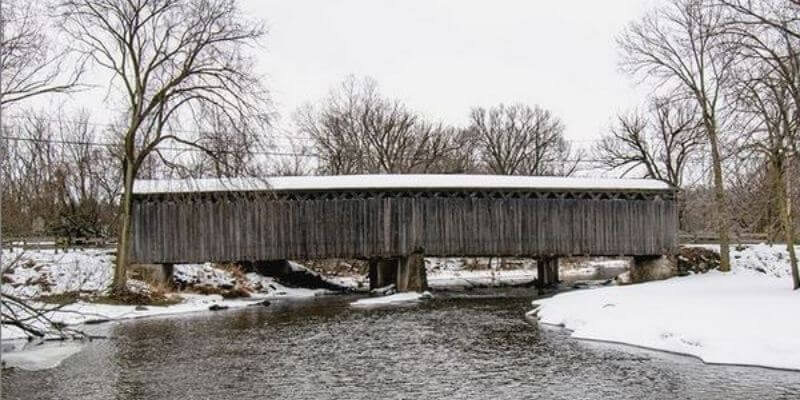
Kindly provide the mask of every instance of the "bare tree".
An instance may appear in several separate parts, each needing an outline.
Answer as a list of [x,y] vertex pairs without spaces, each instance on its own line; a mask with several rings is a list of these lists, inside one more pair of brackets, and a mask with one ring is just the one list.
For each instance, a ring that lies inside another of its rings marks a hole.
[[737,29],[748,27],[754,27],[760,30],[765,28],[772,30],[780,31],[784,34],[794,39],[800,39],[800,29],[798,29],[800,24],[800,0],[790,0],[789,2],[781,0],[717,0],[717,4],[734,12],[734,24],[738,25]]
[[272,164],[273,166],[269,171],[269,175],[284,176],[302,176],[311,174],[313,168],[311,164],[315,159],[311,147],[302,140],[298,140],[290,137],[288,145],[289,151],[277,155]]
[[104,237],[116,231],[113,227],[117,214],[116,204],[120,186],[118,164],[114,162],[110,149],[94,144],[100,139],[101,131],[89,122],[91,116],[85,111],[78,112],[76,116],[70,118],[61,109],[54,112],[26,109],[24,118],[17,118],[5,128],[14,139],[6,139],[4,161],[0,167],[0,176],[5,183],[2,200],[4,208],[13,212],[7,214],[5,231],[20,237],[35,235],[52,235],[71,238],[79,236]]
[[5,29],[0,48],[0,68],[3,72],[2,86],[0,86],[0,105],[7,106],[34,97],[46,94],[70,92],[78,88],[78,82],[84,70],[82,60],[69,57],[68,48],[56,42],[53,38],[54,34],[50,28],[47,14],[48,1],[6,0],[2,2],[2,22]]
[[743,103],[758,115],[743,151],[755,153],[765,159],[771,188],[771,196],[778,215],[789,255],[794,289],[800,289],[800,274],[798,274],[798,259],[795,250],[795,241],[792,205],[792,185],[791,169],[794,156],[792,144],[797,133],[798,123],[796,106],[791,100],[785,85],[766,77],[756,80],[744,82],[745,88],[741,93]]
[[569,144],[563,136],[564,127],[562,122],[549,111],[537,106],[533,108],[523,104],[518,103],[507,106],[502,104],[489,109],[475,108],[471,111],[469,129],[473,135],[479,157],[484,167],[488,172],[504,175],[550,175],[559,174],[568,175],[573,174],[578,163],[569,159],[573,154]]
[[93,63],[111,74],[113,84],[122,89],[121,101],[126,111],[124,129],[119,135],[122,146],[123,192],[121,206],[121,226],[114,281],[114,293],[126,292],[126,271],[129,261],[133,183],[146,160],[152,155],[159,155],[159,144],[172,143],[196,148],[213,156],[218,155],[206,148],[196,133],[184,129],[196,115],[214,110],[232,126],[248,121],[254,124],[265,123],[267,95],[260,78],[254,72],[254,63],[247,50],[265,35],[263,24],[243,16],[236,0],[62,0],[60,6],[64,29],[72,39],[77,51],[89,57]]
[[441,161],[457,147],[455,131],[440,124],[433,124],[425,121],[399,101],[383,97],[378,91],[376,82],[369,78],[360,79],[350,76],[318,105],[307,105],[299,109],[294,117],[300,134],[310,137],[314,143],[314,149],[320,158],[320,172],[330,174],[380,173],[445,172],[436,169],[442,166]]
[[197,141],[206,151],[199,151],[195,148],[189,150],[191,160],[182,165],[163,157],[165,163],[192,177],[202,177],[210,175],[214,177],[260,176],[265,173],[263,154],[270,150],[261,125],[244,121],[232,125],[226,116],[217,110],[212,109],[199,115],[193,125],[197,131]]
[[741,112],[751,116],[741,147],[742,151],[764,159],[772,186],[772,195],[790,258],[794,290],[800,288],[800,276],[795,248],[794,219],[792,211],[792,181],[791,166],[796,155],[800,124],[800,36],[794,33],[800,31],[800,9],[796,6],[779,5],[774,2],[762,0],[751,2],[723,2],[733,11],[727,25],[731,40],[739,45],[736,86],[732,89]]
[[669,0],[667,5],[657,9],[630,25],[617,40],[623,54],[622,67],[630,73],[654,81],[658,85],[672,91],[672,95],[693,100],[697,105],[711,154],[716,210],[716,224],[720,240],[721,270],[730,271],[729,242],[729,216],[725,194],[722,163],[721,140],[724,117],[722,110],[724,89],[730,80],[734,54],[723,34],[724,13],[709,0]]
[[652,100],[648,110],[644,112],[637,111],[627,114],[619,115],[609,134],[602,139],[595,150],[598,159],[610,170],[622,170],[620,175],[625,176],[631,173],[641,173],[642,177],[656,179],[666,182],[676,187],[682,187],[683,177],[690,163],[704,144],[702,127],[697,114],[697,107],[685,101],[673,101],[667,98],[657,98]]
[[114,225],[118,214],[117,201],[120,186],[118,165],[114,161],[108,148],[93,145],[101,136],[100,130],[90,122],[91,116],[88,111],[83,110],[76,113],[75,117],[67,118],[61,110],[52,123],[60,142],[60,157],[52,168],[55,172],[56,189],[53,193],[57,198],[57,205],[59,220],[53,223],[54,231],[70,238],[78,236],[87,237],[105,237],[116,232]]

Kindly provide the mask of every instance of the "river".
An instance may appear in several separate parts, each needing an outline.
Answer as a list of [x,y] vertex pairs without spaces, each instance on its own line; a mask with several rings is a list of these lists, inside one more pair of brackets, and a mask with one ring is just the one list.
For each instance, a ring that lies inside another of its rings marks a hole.
[[302,301],[280,301],[266,307],[124,322],[106,327],[113,339],[93,342],[55,369],[33,372],[14,370],[3,373],[2,390],[5,399],[114,399],[118,400],[197,399],[419,399],[800,399],[800,373],[753,368],[705,365],[696,359],[614,345],[585,342],[572,339],[563,331],[533,325],[524,320],[535,292],[527,289],[509,290],[440,294],[432,301],[417,306],[359,310],[348,307],[353,297],[331,297]]

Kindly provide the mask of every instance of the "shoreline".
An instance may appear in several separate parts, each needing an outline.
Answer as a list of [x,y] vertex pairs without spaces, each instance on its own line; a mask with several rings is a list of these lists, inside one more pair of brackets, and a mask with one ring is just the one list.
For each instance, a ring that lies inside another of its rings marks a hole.
[[[145,306],[147,310],[136,310],[137,305],[114,305],[80,302],[71,304],[65,308],[66,315],[75,315],[88,318],[68,320],[60,320],[65,326],[74,327],[95,326],[150,318],[179,316],[183,315],[198,314],[202,312],[217,312],[240,309],[259,305],[265,301],[292,300],[301,300],[327,296],[341,295],[337,293],[325,293],[319,291],[309,294],[266,295],[235,299],[225,299],[218,295],[205,295],[190,293],[178,294],[184,298],[184,302],[168,306]],[[29,337],[13,326],[4,326],[0,343],[37,342],[45,341],[58,342],[69,342],[71,339],[41,338]],[[95,308],[95,310],[76,314],[75,307]],[[225,307],[218,310],[212,310],[208,308],[215,305]],[[13,335],[8,336],[9,329]],[[54,314],[60,312],[55,310]]]
[[796,335],[800,322],[790,318],[800,306],[800,292],[795,292],[780,279],[741,271],[737,273],[725,274],[717,272],[627,286],[605,287],[557,294],[553,297],[534,300],[535,308],[526,313],[526,318],[534,319],[538,324],[565,330],[571,338],[616,344],[694,357],[709,365],[749,366],[781,370],[800,371],[800,337]]
[[751,368],[764,369],[774,371],[800,373],[800,368],[795,368],[777,367],[757,364],[735,363],[713,362],[706,361],[700,356],[694,354],[662,349],[618,341],[576,336],[574,335],[574,331],[562,325],[542,322],[538,320],[535,316],[531,315],[534,310],[525,313],[525,319],[533,325],[539,326],[549,330],[565,332],[569,334],[568,338],[581,342],[604,344],[608,344],[627,348],[671,355],[695,360],[705,365],[714,366]]

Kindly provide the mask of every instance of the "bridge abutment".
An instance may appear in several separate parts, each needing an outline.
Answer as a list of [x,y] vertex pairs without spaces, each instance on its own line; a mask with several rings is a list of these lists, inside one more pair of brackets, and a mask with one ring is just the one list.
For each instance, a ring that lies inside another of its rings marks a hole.
[[133,264],[130,268],[133,274],[138,274],[140,279],[154,283],[171,285],[173,280],[174,264],[168,263],[163,264]]
[[673,257],[661,255],[655,255],[651,256],[639,256],[633,257],[633,261],[630,270],[628,282],[623,283],[638,283],[650,281],[667,279],[677,275],[677,264]]
[[536,259],[537,265],[537,288],[541,289],[544,288],[551,287],[559,283],[559,266],[558,257],[543,257]]

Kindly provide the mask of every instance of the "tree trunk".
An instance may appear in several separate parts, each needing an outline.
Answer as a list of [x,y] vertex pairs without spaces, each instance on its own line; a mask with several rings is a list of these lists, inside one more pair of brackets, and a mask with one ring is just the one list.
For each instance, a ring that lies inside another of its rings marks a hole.
[[800,288],[800,275],[798,272],[798,261],[795,246],[793,223],[791,204],[791,186],[790,179],[786,170],[785,164],[781,164],[781,168],[776,171],[777,181],[776,193],[778,197],[777,205],[779,209],[779,213],[789,256],[793,283],[793,289],[796,290]]
[[725,197],[724,183],[722,173],[721,157],[719,151],[719,144],[715,124],[711,123],[706,125],[711,148],[715,199],[716,213],[715,217],[720,245],[720,271],[726,272],[730,271],[730,256],[729,252],[730,242],[727,203]]
[[127,269],[129,262],[129,257],[131,234],[131,223],[133,187],[134,176],[133,169],[128,163],[124,169],[124,190],[121,211],[122,225],[119,236],[112,292],[121,293],[126,290],[127,276]]

